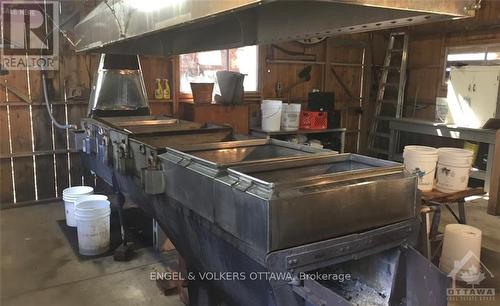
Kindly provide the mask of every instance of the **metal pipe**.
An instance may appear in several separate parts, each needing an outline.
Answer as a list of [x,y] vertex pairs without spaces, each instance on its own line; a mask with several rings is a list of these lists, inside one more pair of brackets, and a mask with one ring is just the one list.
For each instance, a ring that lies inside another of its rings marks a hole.
[[45,103],[47,110],[52,122],[57,128],[62,129],[77,129],[77,126],[73,124],[66,124],[64,125],[57,122],[52,113],[49,105],[46,81],[45,73],[42,73],[42,84],[44,96]]

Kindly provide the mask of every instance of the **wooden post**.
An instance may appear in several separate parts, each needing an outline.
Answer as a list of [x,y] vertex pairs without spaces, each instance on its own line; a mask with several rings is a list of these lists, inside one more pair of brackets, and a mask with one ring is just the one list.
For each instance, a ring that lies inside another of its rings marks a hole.
[[490,184],[489,200],[488,207],[488,213],[492,215],[500,215],[500,128],[496,134],[496,141],[495,152],[493,160],[493,168],[491,173]]
[[180,65],[179,56],[177,55],[172,57],[171,56],[171,61],[170,61],[172,69],[172,74],[171,79],[172,77],[171,83],[172,81],[171,95],[173,107],[172,108],[173,116],[179,118],[180,116],[180,108],[179,104],[180,96]]

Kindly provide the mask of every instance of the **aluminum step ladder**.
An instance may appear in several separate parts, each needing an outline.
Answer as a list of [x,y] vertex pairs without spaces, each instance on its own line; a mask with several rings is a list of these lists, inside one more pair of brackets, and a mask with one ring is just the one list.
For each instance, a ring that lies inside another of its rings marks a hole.
[[390,34],[388,46],[378,87],[374,117],[369,133],[368,150],[377,155],[383,155],[383,157],[392,158],[389,153],[391,147],[395,145],[395,141],[399,138],[395,131],[391,133],[389,126],[391,118],[401,118],[403,109],[405,84],[406,84],[406,75],[409,38],[407,32],[396,32]]

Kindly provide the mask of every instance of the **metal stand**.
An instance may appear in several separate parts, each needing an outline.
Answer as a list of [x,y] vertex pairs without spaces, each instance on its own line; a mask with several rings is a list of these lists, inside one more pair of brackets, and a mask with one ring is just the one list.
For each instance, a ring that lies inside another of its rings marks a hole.
[[118,210],[120,226],[121,233],[122,243],[114,252],[114,261],[127,261],[131,259],[132,253],[131,244],[128,243],[127,238],[124,222],[123,213],[123,207],[125,203],[125,198],[122,193],[118,191],[117,194],[118,206]]
[[466,224],[466,218],[465,205],[465,201],[463,200],[461,200],[457,202],[458,206],[458,216],[450,206],[451,203],[444,203],[445,206],[450,212],[459,224]]
[[[431,251],[431,243],[433,242],[442,242],[442,237],[443,235],[438,232],[441,216],[441,209],[444,205],[459,224],[467,224],[465,202],[465,198],[469,196],[485,194],[483,188],[475,188],[449,194],[440,193],[435,191],[427,192],[423,194],[423,203],[424,205],[421,210],[422,218],[426,232],[425,238],[422,242],[423,248],[422,252],[426,255],[428,259],[432,260],[439,255],[441,247],[441,243],[437,247],[433,254]],[[458,214],[451,206],[452,203],[457,203],[458,209]],[[429,216],[432,213],[432,221]]]

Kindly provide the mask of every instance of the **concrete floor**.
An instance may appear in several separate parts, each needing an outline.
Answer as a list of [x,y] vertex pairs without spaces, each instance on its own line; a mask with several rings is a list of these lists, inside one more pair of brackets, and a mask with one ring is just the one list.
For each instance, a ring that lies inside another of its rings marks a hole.
[[102,305],[151,305],[174,306],[183,305],[177,296],[164,296],[153,281],[149,280],[149,273],[155,270],[163,271],[166,264],[175,260],[173,256],[155,254],[154,250],[145,248],[138,250],[136,258],[128,262],[115,262],[111,256],[92,260],[80,261],[71,248],[56,221],[64,218],[63,203],[53,203],[0,211],[0,250],[1,254],[0,275],[0,306],[51,305],[57,306]]
[[[110,257],[81,261],[75,255],[55,221],[65,218],[62,203],[47,204],[0,211],[0,285],[0,304],[4,306],[45,305],[57,306],[62,305],[151,305],[174,306],[183,305],[177,296],[163,296],[154,281],[149,280],[149,273],[156,270],[164,271],[166,265],[174,260],[173,256],[155,254],[152,249],[140,249],[135,259],[128,262],[116,262]],[[486,200],[480,199],[467,204],[468,223],[483,230],[483,242],[482,259],[485,265],[496,275],[496,279],[487,279],[481,284],[496,288],[497,297],[495,302],[453,302],[449,306],[500,305],[500,221],[500,217],[486,215]],[[454,222],[451,215],[443,209],[442,226]]]

